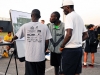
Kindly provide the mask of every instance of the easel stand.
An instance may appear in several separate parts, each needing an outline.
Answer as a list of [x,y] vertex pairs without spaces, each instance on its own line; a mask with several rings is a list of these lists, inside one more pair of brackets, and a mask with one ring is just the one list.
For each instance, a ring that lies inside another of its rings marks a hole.
[[6,75],[10,64],[11,60],[14,54],[15,63],[16,67],[16,71],[17,75],[18,75],[18,71],[16,58],[16,50],[14,50],[10,58],[7,68],[5,74]]

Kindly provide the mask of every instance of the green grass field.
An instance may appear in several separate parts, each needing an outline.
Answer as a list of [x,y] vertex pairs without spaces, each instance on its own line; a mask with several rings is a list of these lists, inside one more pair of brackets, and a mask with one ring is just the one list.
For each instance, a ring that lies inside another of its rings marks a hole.
[[7,35],[7,32],[2,32],[1,34],[0,32],[0,36],[3,36]]

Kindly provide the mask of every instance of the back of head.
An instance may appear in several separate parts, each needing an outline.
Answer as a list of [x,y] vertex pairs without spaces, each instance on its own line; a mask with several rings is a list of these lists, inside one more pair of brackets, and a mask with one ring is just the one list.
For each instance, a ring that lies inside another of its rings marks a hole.
[[90,29],[95,26],[93,24],[89,24],[91,25],[87,26],[88,29]]
[[41,16],[40,15],[40,11],[37,9],[33,9],[31,14],[31,18],[32,17],[39,19]]

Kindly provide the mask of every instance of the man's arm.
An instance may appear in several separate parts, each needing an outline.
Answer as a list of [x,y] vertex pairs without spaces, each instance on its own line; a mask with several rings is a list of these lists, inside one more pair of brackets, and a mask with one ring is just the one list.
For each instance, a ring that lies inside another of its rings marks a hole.
[[63,42],[61,46],[61,48],[64,48],[67,43],[68,43],[71,38],[72,34],[72,29],[66,29],[66,33],[67,32]]
[[10,42],[12,42],[17,39],[19,38],[15,35],[12,39],[12,41]]
[[88,32],[83,32],[82,41],[86,40],[89,36],[88,37]]
[[45,52],[48,48],[49,40],[46,40],[45,43]]

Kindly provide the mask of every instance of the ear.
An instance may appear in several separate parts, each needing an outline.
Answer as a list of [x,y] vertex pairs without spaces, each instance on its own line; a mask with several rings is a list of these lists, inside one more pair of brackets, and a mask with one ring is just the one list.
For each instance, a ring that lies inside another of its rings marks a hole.
[[41,19],[41,16],[40,17]]
[[32,13],[31,16],[32,18]]

